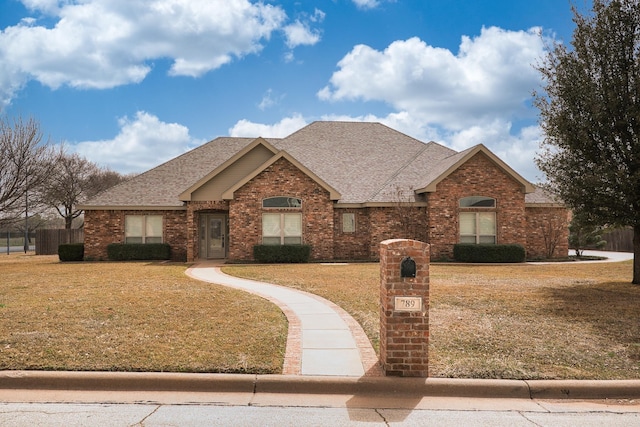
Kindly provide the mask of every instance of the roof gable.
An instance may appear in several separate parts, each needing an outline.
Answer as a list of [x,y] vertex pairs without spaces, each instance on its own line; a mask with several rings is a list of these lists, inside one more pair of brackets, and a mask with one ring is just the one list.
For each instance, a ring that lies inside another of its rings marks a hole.
[[223,163],[204,176],[180,194],[179,199],[183,201],[202,200],[222,200],[222,193],[234,184],[243,179],[245,175],[261,165],[274,155],[278,153],[277,149],[263,138],[257,138],[252,143],[247,145]]
[[435,166],[431,172],[431,177],[427,180],[420,187],[415,190],[417,194],[428,192],[435,192],[437,184],[450,175],[461,166],[478,153],[482,153],[507,174],[524,187],[526,193],[531,193],[535,191],[535,187],[494,154],[482,144],[480,144],[463,151],[455,154],[442,160],[439,164]]
[[255,140],[255,138],[242,138],[220,137],[208,142],[141,174],[134,177],[103,192],[84,203],[82,209],[129,208],[177,208],[185,206],[179,197],[185,188],[200,180],[204,176]]
[[363,122],[314,122],[283,139],[220,137],[171,160],[99,195],[85,204],[84,209],[125,208],[184,208],[185,202],[199,200],[223,200],[232,198],[235,191],[280,158],[285,158],[330,193],[332,200],[337,200],[340,205],[370,205],[394,203],[400,199],[410,202],[418,201],[418,194],[436,191],[437,184],[478,153],[482,153],[503,171],[524,187],[525,193],[533,193],[534,187],[484,146],[479,145],[459,153],[435,142],[425,143],[379,123]]
[[252,172],[236,183],[222,194],[222,198],[226,200],[232,200],[234,197],[234,192],[243,186],[277,161],[284,158],[323,188],[329,192],[331,200],[339,200],[342,196],[337,190],[327,183],[285,151],[282,150],[261,165]]

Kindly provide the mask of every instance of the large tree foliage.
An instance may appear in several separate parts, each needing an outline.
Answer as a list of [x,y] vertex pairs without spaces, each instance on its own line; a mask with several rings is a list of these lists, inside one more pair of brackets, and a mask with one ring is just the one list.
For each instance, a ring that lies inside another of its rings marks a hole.
[[83,212],[78,205],[110,187],[117,184],[126,178],[110,169],[103,169],[94,163],[76,154],[69,154],[63,153],[57,160],[49,177],[40,188],[40,200],[46,205],[56,210],[59,215],[65,220],[65,229],[72,228],[73,220],[79,217]]
[[47,141],[43,141],[43,136],[38,123],[33,119],[23,120],[19,118],[11,120],[5,117],[0,117],[0,224],[4,227],[15,222],[25,214],[27,198],[47,180],[58,154]]
[[542,149],[536,160],[539,167],[547,176],[551,189],[563,199],[569,207],[580,213],[593,223],[634,227],[634,266],[633,283],[640,284],[640,0],[593,0],[592,13],[582,15],[574,8],[574,21],[576,25],[570,47],[560,44],[555,45],[538,68],[545,80],[544,92],[535,94],[535,103],[540,111],[540,123],[545,133]]

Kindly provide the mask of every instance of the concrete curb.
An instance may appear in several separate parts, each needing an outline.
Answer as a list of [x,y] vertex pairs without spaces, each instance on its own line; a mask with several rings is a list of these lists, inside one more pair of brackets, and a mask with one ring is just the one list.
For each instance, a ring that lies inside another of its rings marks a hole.
[[0,389],[31,390],[122,391],[162,391],[228,393],[279,394],[421,396],[493,398],[547,399],[640,399],[640,380],[509,380],[377,377],[329,377],[266,375],[175,373],[86,372],[42,371],[0,371]]

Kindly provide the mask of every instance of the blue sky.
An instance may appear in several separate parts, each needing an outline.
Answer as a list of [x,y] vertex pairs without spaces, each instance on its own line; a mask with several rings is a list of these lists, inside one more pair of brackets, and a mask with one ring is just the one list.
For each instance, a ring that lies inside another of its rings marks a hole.
[[[544,53],[546,39],[569,43],[574,26],[568,0],[515,1],[511,0],[323,0],[317,1],[171,0],[0,0],[0,109],[6,116],[35,116],[47,136],[99,164],[124,173],[141,172],[218,136],[249,136],[282,137],[315,120],[379,121],[424,141],[433,140],[460,151],[482,142],[531,182],[543,178],[532,162],[542,136],[537,124],[537,111],[531,107],[531,92],[540,86],[540,77],[532,66]],[[591,3],[581,0],[575,2],[585,11]]]

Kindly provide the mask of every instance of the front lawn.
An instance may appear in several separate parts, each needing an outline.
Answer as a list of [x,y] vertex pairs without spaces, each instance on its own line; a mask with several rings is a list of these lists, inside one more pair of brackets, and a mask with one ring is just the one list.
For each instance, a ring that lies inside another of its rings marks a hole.
[[[59,263],[56,256],[0,255],[0,369],[160,371],[281,373],[287,330],[286,319],[276,306],[249,294],[187,278],[184,264],[138,262],[116,263]],[[546,265],[471,266],[440,264],[431,265],[431,329],[430,368],[431,376],[481,378],[640,379],[640,286],[630,285],[632,262],[595,264],[565,263]],[[378,263],[341,265],[308,264],[304,265],[227,266],[222,269],[229,274],[275,282],[321,295],[343,307],[359,321],[377,348],[378,325],[379,269]]]
[[287,333],[286,318],[277,307],[261,298],[239,291],[194,280],[185,275],[186,265],[177,264],[141,262],[111,263],[60,263],[57,256],[0,255],[0,370],[16,369],[137,371],[233,372],[248,373],[281,373]]
[[[459,265],[435,264],[430,267],[431,288],[430,303],[430,376],[442,377],[540,379],[640,379],[640,286],[631,285],[632,265],[630,261],[621,263],[558,263],[550,265]],[[379,325],[379,264],[328,265],[312,264],[308,265],[232,266],[222,269],[228,274],[274,282],[320,295],[340,305],[359,321],[377,348]]]

